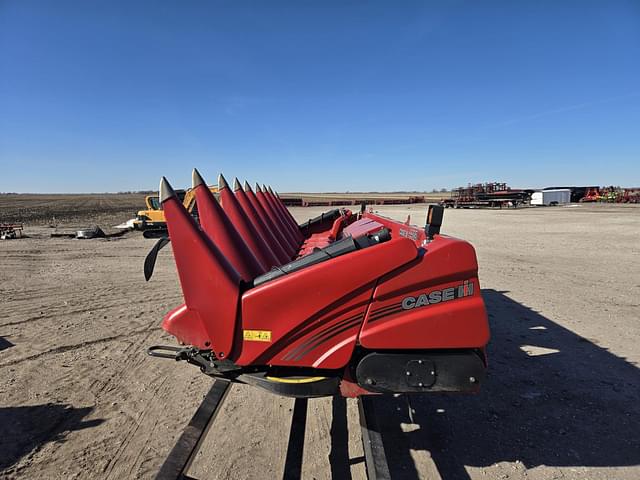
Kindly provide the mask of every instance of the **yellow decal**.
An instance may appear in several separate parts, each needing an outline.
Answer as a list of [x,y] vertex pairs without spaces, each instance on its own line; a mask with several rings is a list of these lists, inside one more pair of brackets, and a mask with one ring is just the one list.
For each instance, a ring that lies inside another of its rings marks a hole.
[[244,340],[248,341],[271,342],[271,331],[253,330],[243,330],[243,336]]

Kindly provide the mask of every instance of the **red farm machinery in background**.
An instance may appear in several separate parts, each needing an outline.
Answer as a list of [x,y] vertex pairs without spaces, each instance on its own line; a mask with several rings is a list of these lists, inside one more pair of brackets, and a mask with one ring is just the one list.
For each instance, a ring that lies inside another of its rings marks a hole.
[[468,242],[441,234],[442,206],[430,206],[425,227],[416,227],[362,210],[334,209],[299,225],[270,187],[256,185],[255,189],[236,180],[232,189],[221,174],[218,179],[219,201],[215,198],[198,172],[194,169],[193,180],[199,215],[199,224],[187,212],[166,179],[162,178],[159,196],[165,215],[170,239],[160,239],[145,262],[145,276],[150,277],[158,250],[170,241],[185,301],[166,315],[161,326],[184,346],[150,346],[150,355],[187,361],[211,376],[262,387],[276,394],[297,397],[313,397],[339,394],[349,397],[381,393],[476,392],[484,380],[487,362],[485,348],[489,338],[488,320],[480,289],[475,251]]
[[617,203],[640,203],[640,188],[624,188],[620,196],[616,200]]
[[582,203],[591,203],[595,202],[610,203],[640,203],[640,188],[622,188],[618,186],[599,187],[586,187],[584,195],[578,200]]
[[581,203],[585,203],[596,202],[600,201],[602,197],[599,187],[586,187],[584,196],[580,200]]

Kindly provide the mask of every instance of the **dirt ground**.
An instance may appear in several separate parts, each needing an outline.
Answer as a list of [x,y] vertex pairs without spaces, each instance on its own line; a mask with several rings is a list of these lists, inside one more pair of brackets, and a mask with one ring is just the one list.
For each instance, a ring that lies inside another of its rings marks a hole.
[[[416,423],[409,421],[405,398],[376,398],[376,404],[393,478],[466,479],[640,479],[640,348],[640,208],[632,206],[582,205],[567,207],[512,210],[446,210],[443,232],[472,241],[480,262],[480,279],[491,322],[490,373],[481,393],[476,396],[437,395],[411,398]],[[170,248],[161,251],[152,281],[145,284],[141,263],[154,242],[134,233],[112,239],[81,240],[49,237],[48,217],[54,212],[59,230],[98,223],[103,229],[129,219],[138,207],[115,199],[83,214],[63,215],[68,206],[59,209],[48,200],[25,219],[4,195],[0,205],[0,220],[25,221],[29,238],[0,242],[0,478],[152,478],[211,384],[211,380],[186,364],[149,358],[144,351],[149,345],[173,342],[158,326],[163,315],[182,300]],[[244,386],[233,387],[190,472],[196,478],[280,478],[284,469],[293,401]],[[309,401],[302,478],[365,478],[356,402],[327,398]],[[424,223],[426,205],[373,207],[380,213],[417,224]],[[322,208],[291,209],[300,221],[316,215]]]

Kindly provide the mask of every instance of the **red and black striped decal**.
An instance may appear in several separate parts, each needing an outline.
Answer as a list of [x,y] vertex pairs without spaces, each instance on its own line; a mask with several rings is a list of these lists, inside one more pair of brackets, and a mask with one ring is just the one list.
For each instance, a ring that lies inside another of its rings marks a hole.
[[358,325],[364,319],[364,314],[361,313],[342,320],[320,331],[290,351],[282,357],[283,360],[292,361],[299,361],[312,351],[322,344],[340,334]]
[[383,307],[371,312],[368,318],[368,322],[374,322],[380,319],[393,314],[401,312],[403,310],[402,303],[398,303]]

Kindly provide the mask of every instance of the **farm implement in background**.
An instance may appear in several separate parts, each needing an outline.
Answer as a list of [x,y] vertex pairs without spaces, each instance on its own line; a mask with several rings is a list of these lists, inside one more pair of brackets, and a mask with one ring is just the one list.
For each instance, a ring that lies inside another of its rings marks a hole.
[[0,239],[3,240],[20,238],[24,235],[22,230],[24,229],[23,224],[17,223],[0,223]]
[[580,202],[624,203],[640,203],[640,188],[624,188],[613,186],[606,187],[591,187]]
[[[548,192],[556,190],[571,190],[570,202],[581,203],[640,203],[640,188],[613,186],[566,186],[564,187],[545,187],[541,192]],[[532,204],[534,204],[534,198],[532,198]]]
[[529,202],[533,190],[511,189],[506,183],[492,182],[491,183],[477,184],[457,188],[452,191],[451,198],[442,200],[439,205],[449,208],[464,208],[497,207],[501,208],[506,207],[517,207]]

